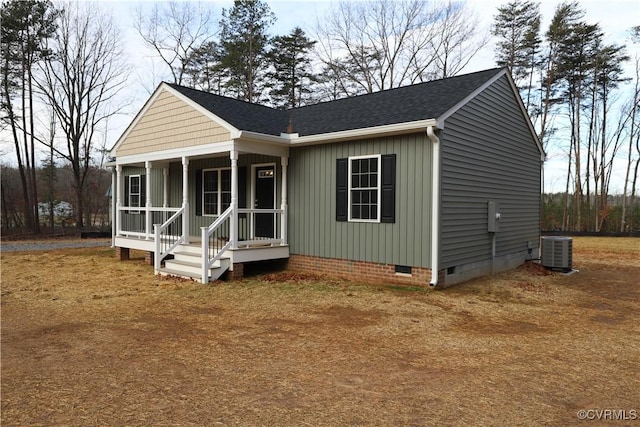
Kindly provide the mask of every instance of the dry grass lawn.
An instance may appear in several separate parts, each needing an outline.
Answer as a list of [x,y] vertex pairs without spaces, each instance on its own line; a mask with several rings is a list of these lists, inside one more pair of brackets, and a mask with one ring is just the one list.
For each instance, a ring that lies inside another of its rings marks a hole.
[[[1,422],[2,426],[275,425],[281,426],[404,425],[602,425],[602,421],[580,421],[576,412],[582,409],[640,410],[640,238],[574,238],[574,275],[549,274],[531,266],[441,291],[391,286],[375,286],[288,274],[265,275],[238,282],[218,282],[207,287],[191,281],[155,278],[141,258],[118,263],[110,249],[80,249],[33,253],[2,253]],[[638,425],[639,421],[610,421],[611,426]]]

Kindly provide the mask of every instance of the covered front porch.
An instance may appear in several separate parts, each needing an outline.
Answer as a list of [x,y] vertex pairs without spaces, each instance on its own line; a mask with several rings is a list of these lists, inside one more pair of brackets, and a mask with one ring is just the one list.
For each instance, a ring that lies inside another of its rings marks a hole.
[[146,154],[144,160],[134,155],[116,159],[112,183],[116,194],[114,206],[114,246],[151,252],[156,273],[176,275],[195,278],[205,283],[216,279],[228,269],[232,271],[239,265],[248,262],[288,258],[289,252],[287,241],[287,181],[288,149],[286,145],[261,141],[245,141],[233,140],[226,144],[217,144],[213,152],[209,144],[207,152],[198,152],[192,148],[183,154],[176,150]]

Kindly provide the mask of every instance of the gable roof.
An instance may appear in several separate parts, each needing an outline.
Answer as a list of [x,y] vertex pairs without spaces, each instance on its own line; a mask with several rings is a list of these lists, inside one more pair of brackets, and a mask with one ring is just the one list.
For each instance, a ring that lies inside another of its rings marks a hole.
[[540,153],[544,156],[544,151],[529,117],[507,68],[494,68],[487,70],[346,98],[285,110],[280,110],[165,82],[161,83],[112,150],[118,147],[158,94],[165,88],[231,132],[241,132],[253,133],[255,137],[278,138],[286,135],[290,123],[292,127],[291,143],[310,144],[377,134],[388,134],[423,129],[432,123],[442,130],[447,118],[500,78],[506,76]]
[[480,88],[504,69],[499,68],[391,89],[379,92],[311,105],[290,110],[292,119],[293,131],[302,136],[364,128],[438,118]]
[[164,83],[233,126],[237,129],[278,136],[287,129],[288,122],[288,116],[286,111],[280,110],[265,106],[214,94],[186,87],[171,83]]
[[277,136],[286,131],[290,120],[294,132],[301,136],[314,135],[439,118],[499,74],[504,72],[505,68],[495,68],[474,73],[391,89],[374,93],[345,98],[287,110],[279,110],[173,84],[166,84],[238,129]]

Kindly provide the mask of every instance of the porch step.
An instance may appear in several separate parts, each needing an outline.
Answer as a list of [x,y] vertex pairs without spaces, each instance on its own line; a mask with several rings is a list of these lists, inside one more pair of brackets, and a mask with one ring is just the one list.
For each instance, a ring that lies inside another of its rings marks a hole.
[[[165,268],[177,271],[182,271],[190,274],[199,276],[201,275],[202,263],[198,262],[184,261],[174,259],[172,260],[165,260]],[[219,268],[223,266],[224,260],[228,261],[230,258],[223,258],[223,259],[216,261],[211,268],[212,269]]]
[[[160,268],[158,273],[162,275],[169,275],[200,280],[202,279],[202,262],[201,247],[194,245],[179,245],[173,253],[174,259],[168,259],[164,260],[164,267]],[[223,257],[214,263],[209,270],[209,274],[208,281],[211,282],[216,280],[230,268],[230,257]]]
[[[165,266],[159,269],[158,273],[164,276],[175,276],[197,280],[201,280],[202,272],[201,274],[202,264],[182,261],[178,261],[174,260],[165,260]],[[222,258],[209,269],[209,282],[212,282],[218,279],[229,269],[230,263],[230,258]]]
[[188,252],[182,251],[177,251],[173,253],[174,256],[174,260],[181,261],[199,263],[201,262],[201,254],[199,253]]
[[180,244],[174,251],[174,253],[178,252],[188,254],[200,255],[202,250],[201,245],[189,244]]

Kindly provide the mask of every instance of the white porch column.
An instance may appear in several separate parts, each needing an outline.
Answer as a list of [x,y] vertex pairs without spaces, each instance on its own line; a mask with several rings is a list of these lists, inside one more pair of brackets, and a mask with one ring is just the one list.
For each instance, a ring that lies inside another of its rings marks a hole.
[[116,235],[121,235],[121,213],[120,208],[122,205],[122,166],[117,164],[116,169],[116,206],[115,219],[114,217],[115,223],[115,231]]
[[230,227],[230,231],[231,249],[237,249],[238,245],[238,151],[235,150],[230,151],[231,167],[231,201],[232,211]]
[[152,201],[151,190],[152,188],[151,181],[152,165],[150,161],[145,161],[146,174],[146,178],[145,182],[146,186],[145,191],[146,195],[145,210],[145,227],[146,239],[148,240],[152,239],[152,213],[151,215]]
[[182,207],[184,208],[182,221],[183,235],[183,239],[184,243],[189,243],[189,214],[188,191],[189,186],[188,183],[188,173],[189,159],[185,156],[182,157],[183,175],[183,190]]
[[166,166],[163,169],[163,208],[167,208],[168,206],[169,192],[169,170]]
[[281,172],[282,176],[281,181],[281,211],[282,209],[281,218],[281,232],[282,244],[287,244],[287,225],[288,215],[287,208],[288,210],[287,201],[287,175],[288,157],[281,157]]

